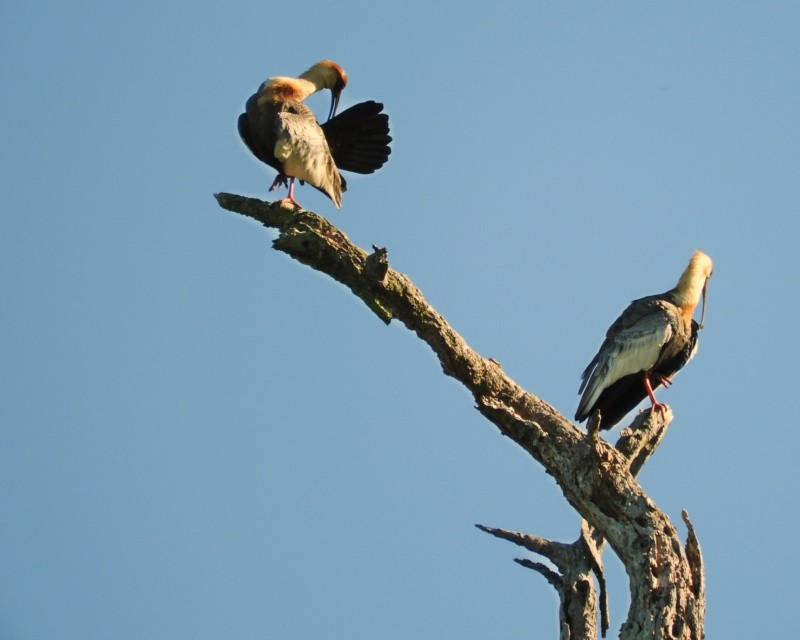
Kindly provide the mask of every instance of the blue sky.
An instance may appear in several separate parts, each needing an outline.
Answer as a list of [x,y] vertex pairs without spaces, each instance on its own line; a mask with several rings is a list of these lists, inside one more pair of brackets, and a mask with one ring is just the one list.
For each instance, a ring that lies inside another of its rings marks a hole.
[[[579,377],[614,317],[631,299],[671,288],[696,247],[709,252],[716,264],[698,356],[660,397],[676,414],[665,442],[640,476],[644,487],[684,533],[679,510],[689,509],[705,552],[708,586],[707,637],[793,637],[785,616],[795,602],[799,432],[794,424],[798,266],[800,6],[789,2],[632,3],[538,2],[380,4],[343,0],[337,3],[154,3],[5,3],[0,10],[2,169],[0,361],[0,637],[4,639],[95,638],[557,638],[556,596],[542,578],[510,561],[526,554],[473,528],[474,523],[513,528],[569,542],[578,535],[580,521],[542,470],[477,414],[468,393],[443,374],[429,350],[401,326],[384,326],[349,291],[270,249],[273,232],[219,209],[211,194],[224,190],[264,198],[275,174],[250,156],[235,131],[245,99],[270,75],[296,75],[323,57],[337,60],[351,77],[340,107],[371,98],[385,103],[395,138],[390,163],[371,177],[350,176],[341,212],[309,186],[297,189],[299,202],[329,218],[361,246],[387,246],[392,267],[406,273],[475,349],[500,361],[514,379],[570,416],[576,408]],[[627,579],[608,551],[613,636],[627,610]],[[327,99],[316,95],[309,104],[323,114]]]

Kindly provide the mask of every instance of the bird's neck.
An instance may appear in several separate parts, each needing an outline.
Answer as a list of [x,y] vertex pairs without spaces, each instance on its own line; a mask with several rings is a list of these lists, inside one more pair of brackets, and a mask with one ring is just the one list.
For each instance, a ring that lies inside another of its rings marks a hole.
[[678,304],[682,305],[693,301],[695,306],[698,302],[706,281],[706,275],[699,269],[692,268],[695,265],[690,265],[684,272],[675,288],[675,292]]
[[673,290],[674,300],[675,304],[681,309],[684,320],[687,326],[691,323],[691,319],[702,294],[707,279],[703,270],[694,264],[690,264],[684,272]]
[[274,77],[268,81],[266,89],[268,94],[273,98],[280,101],[287,101],[292,100],[301,101],[323,88],[312,81],[304,78]]

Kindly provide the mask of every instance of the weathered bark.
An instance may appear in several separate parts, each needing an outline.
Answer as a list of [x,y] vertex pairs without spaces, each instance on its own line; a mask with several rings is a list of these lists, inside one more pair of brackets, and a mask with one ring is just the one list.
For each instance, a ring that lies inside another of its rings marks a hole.
[[308,211],[293,211],[274,204],[230,194],[216,194],[220,206],[255,219],[280,231],[273,247],[348,286],[385,324],[396,318],[428,344],[438,358],[445,373],[461,382],[473,394],[478,410],[500,430],[536,459],[557,482],[567,500],[613,549],[623,563],[629,577],[631,604],[628,617],[622,628],[621,638],[699,639],[703,637],[704,591],[699,546],[691,528],[687,554],[673,525],[642,490],[631,472],[631,459],[601,439],[584,433],[547,403],[516,385],[495,361],[479,356],[426,300],[407,276],[385,267],[385,255],[378,249],[372,258],[325,219]]
[[475,525],[480,529],[499,538],[507,540],[545,557],[553,563],[558,571],[554,571],[546,565],[526,559],[514,559],[521,566],[537,571],[555,588],[560,600],[559,615],[560,640],[593,640],[597,638],[598,597],[593,582],[592,573],[597,576],[600,588],[601,631],[604,637],[608,627],[608,615],[605,594],[605,580],[600,555],[589,525],[584,519],[580,538],[571,544],[560,543],[536,536],[508,530]]
[[[596,620],[599,606],[601,635],[605,637],[609,627],[608,602],[602,558],[602,550],[606,542],[598,531],[584,520],[581,524],[581,534],[577,540],[567,545],[512,531],[476,525],[481,530],[514,543],[549,559],[561,573],[556,573],[543,564],[519,559],[514,560],[521,565],[541,573],[556,590],[561,602],[559,610],[559,624],[561,640],[595,640],[597,636]],[[664,413],[643,412],[636,416],[630,427],[624,430],[615,446],[630,462],[630,471],[635,477],[661,442],[672,419],[672,412],[668,410]],[[589,422],[589,433],[596,437],[598,417]],[[597,578],[600,589],[599,600],[592,581],[592,573]]]

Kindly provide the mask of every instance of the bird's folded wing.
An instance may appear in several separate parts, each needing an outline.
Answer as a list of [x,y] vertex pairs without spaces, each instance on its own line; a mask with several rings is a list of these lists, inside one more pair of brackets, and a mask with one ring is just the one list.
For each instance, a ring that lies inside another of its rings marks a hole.
[[637,317],[637,321],[625,327],[606,339],[597,355],[584,373],[584,379],[581,390],[585,387],[576,415],[583,415],[592,408],[603,391],[624,376],[649,370],[657,361],[662,349],[675,333],[674,321],[666,307],[655,305],[648,314]]
[[282,112],[276,115],[277,137],[274,152],[276,157],[283,165],[286,174],[308,182],[323,189],[334,182],[337,171],[323,132],[317,123],[299,115],[287,112]]

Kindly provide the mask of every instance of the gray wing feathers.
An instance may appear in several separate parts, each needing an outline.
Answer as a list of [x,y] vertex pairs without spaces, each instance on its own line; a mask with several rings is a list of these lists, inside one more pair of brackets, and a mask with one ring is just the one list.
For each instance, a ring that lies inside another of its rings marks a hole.
[[342,180],[331,154],[325,135],[311,112],[307,114],[301,114],[284,111],[276,114],[275,125],[277,134],[274,154],[282,164],[286,174],[308,182],[322,190],[329,195],[337,207],[341,207]]
[[675,318],[666,304],[662,301],[644,299],[633,302],[610,328],[600,349],[582,375],[582,382],[578,393],[583,393],[578,409],[578,415],[582,415],[591,408],[605,389],[624,376],[648,370],[655,365],[664,346],[676,333]]

